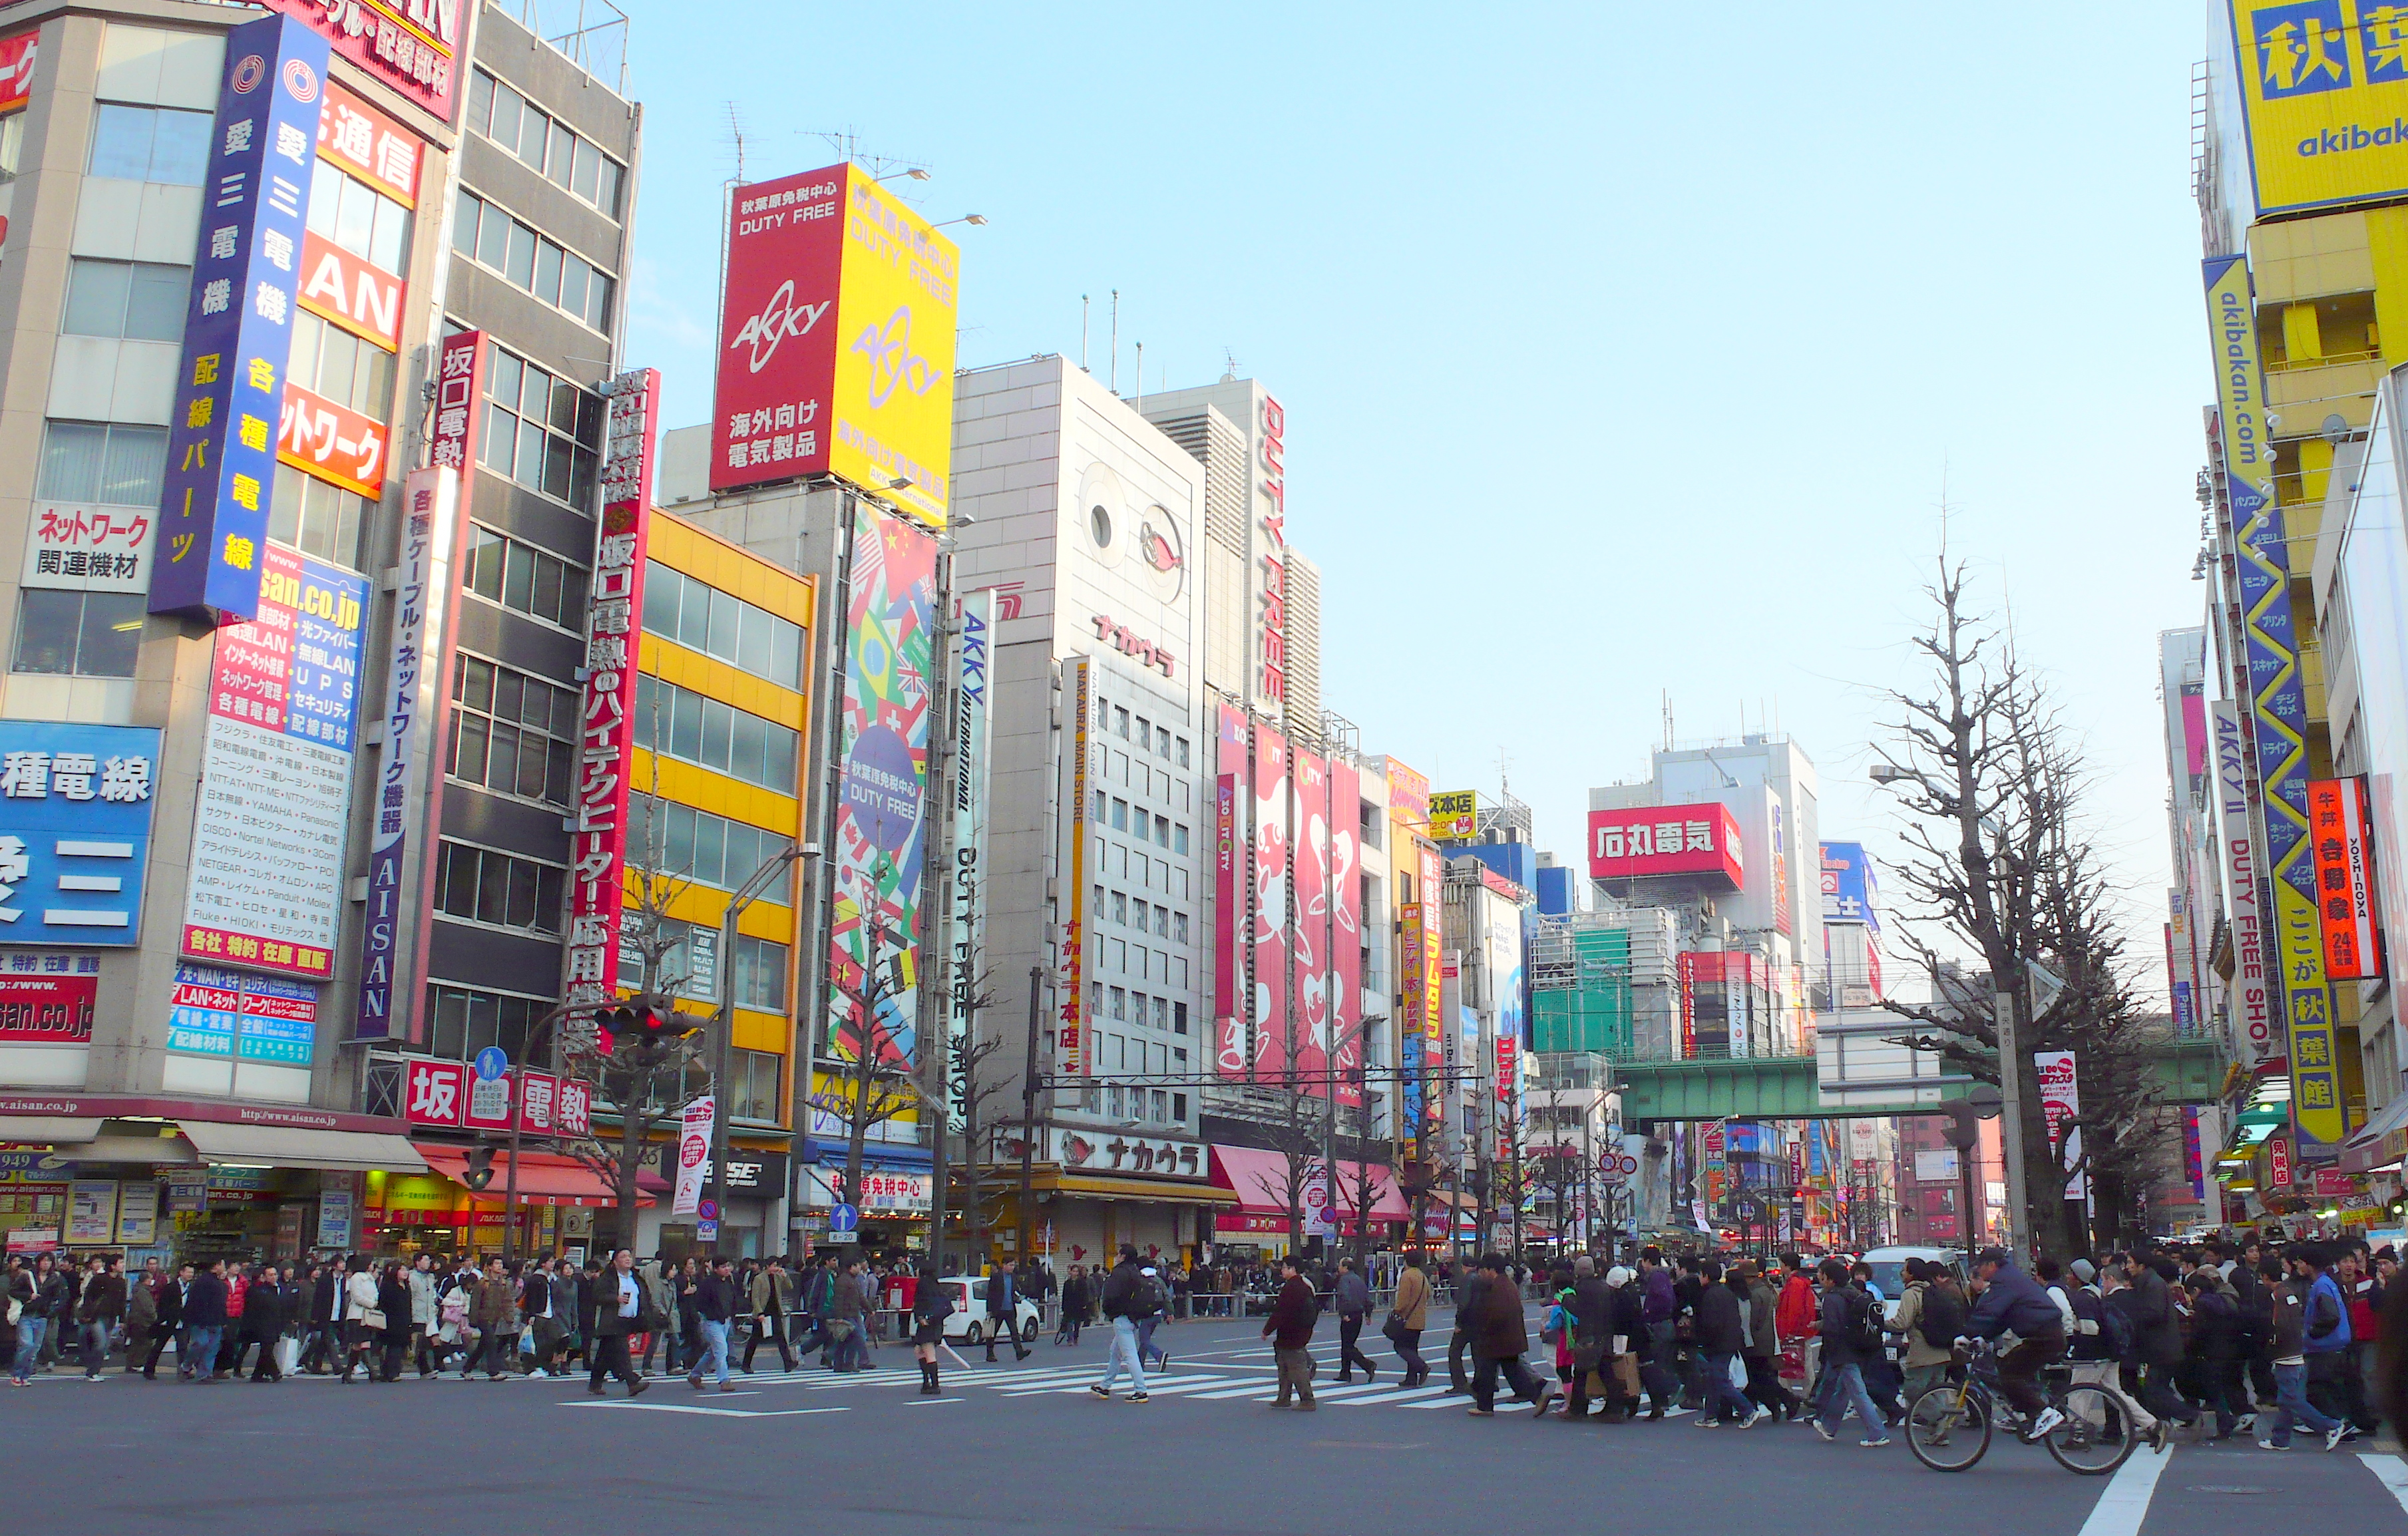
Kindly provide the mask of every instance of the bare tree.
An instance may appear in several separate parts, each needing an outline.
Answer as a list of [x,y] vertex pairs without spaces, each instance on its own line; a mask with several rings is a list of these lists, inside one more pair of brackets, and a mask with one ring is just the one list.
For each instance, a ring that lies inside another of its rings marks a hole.
[[955,1095],[963,1116],[965,1156],[959,1170],[968,1252],[966,1264],[972,1272],[988,1257],[994,1198],[1013,1182],[1011,1177],[990,1175],[994,1161],[988,1155],[989,1101],[1015,1086],[1007,1076],[990,1065],[1006,1044],[1000,1037],[968,1040],[954,1055]]
[[[2000,1083],[1999,1008],[2014,1011],[2023,1124],[2024,1172],[2034,1208],[2014,1219],[2049,1255],[2070,1255],[2079,1230],[2058,1192],[2141,1120],[2152,1101],[2122,940],[2113,917],[2114,894],[2102,875],[2081,810],[2089,776],[2043,685],[1984,618],[1968,613],[1965,569],[1943,561],[1928,594],[1936,610],[1929,629],[1914,638],[1930,673],[1925,693],[1894,693],[1910,854],[1891,880],[1909,898],[1899,939],[1934,983],[1931,1002],[1883,1004],[1916,1026],[1897,1038],[1981,1082]],[[2033,1051],[2073,1050],[2082,1078],[2082,1155],[2070,1164],[2046,1136]],[[2065,984],[2036,1012],[2032,982],[2040,966]]]
[[[616,1113],[620,1122],[614,1145],[595,1134],[565,1142],[566,1153],[605,1181],[614,1193],[615,1246],[635,1246],[641,1161],[656,1127],[680,1121],[685,1104],[706,1078],[702,1037],[694,1031],[656,1041],[617,1040],[605,1051],[590,1006],[562,1005],[546,1019],[558,1027],[562,1071],[586,1086],[595,1107]],[[677,1021],[676,1001],[687,993],[693,980],[687,925],[667,915],[670,907],[691,883],[687,868],[667,868],[657,794],[643,797],[640,855],[627,862],[636,885],[635,905],[620,915],[620,951],[638,959],[637,996],[624,1000]],[[656,757],[652,789],[658,788]]]
[[910,1062],[887,1055],[882,1049],[878,1021],[895,1011],[902,993],[890,972],[901,956],[891,952],[885,926],[873,912],[864,912],[870,963],[854,972],[839,968],[830,978],[852,1025],[852,1047],[836,1052],[837,1065],[827,1070],[829,1088],[808,1095],[809,1105],[835,1118],[844,1127],[846,1154],[840,1199],[858,1208],[862,1202],[867,1141],[873,1128],[926,1104]]

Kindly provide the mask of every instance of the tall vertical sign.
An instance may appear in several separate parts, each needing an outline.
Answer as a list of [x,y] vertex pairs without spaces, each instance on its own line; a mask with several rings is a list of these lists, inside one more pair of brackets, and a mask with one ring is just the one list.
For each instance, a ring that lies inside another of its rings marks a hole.
[[[909,1064],[917,1060],[917,966],[923,941],[921,898],[926,846],[932,677],[936,624],[936,539],[910,524],[856,502],[853,517],[841,720],[841,774],[835,817],[833,902],[830,927],[830,1046],[840,1058],[869,1051],[882,1059]],[[866,1016],[871,992],[880,991],[875,1017]],[[875,989],[867,981],[874,969],[882,979]]]
[[[437,348],[429,452],[429,467],[456,472],[457,485],[447,558],[449,572],[465,572],[471,534],[470,509],[482,417],[487,352],[483,332],[471,329],[445,336]],[[403,957],[396,960],[393,985],[399,998],[398,1012],[387,1015],[387,1037],[423,1041],[426,1026],[418,1008],[417,980],[426,975],[434,926],[426,913],[432,903],[413,894],[432,892],[438,876],[443,798],[441,775],[422,769],[403,825],[415,827],[420,848],[398,865],[398,909],[403,914],[399,932],[415,932]],[[421,763],[433,762],[434,732],[448,729],[454,674],[462,583],[448,578],[435,586],[440,607],[428,613],[429,631],[423,650],[421,730],[427,736],[419,752]]]
[[2265,1062],[2280,1050],[2272,1019],[2280,994],[2268,969],[2267,936],[2261,910],[2257,839],[2249,804],[2252,771],[2239,706],[2219,699],[2211,708],[2214,736],[2215,814],[2234,969],[2228,1002],[2235,1057],[2248,1064]]
[[2245,256],[2213,257],[2204,264],[2207,306],[2218,377],[2217,419],[2229,525],[2242,592],[2253,721],[2263,798],[2267,858],[2273,889],[2273,945],[2279,967],[2295,1122],[2303,1156],[2327,1157],[2347,1138],[2347,1121],[2309,839],[2305,705],[2288,588],[2289,562],[2284,518],[2273,494],[2273,449],[2267,423],[2253,298]]
[[1216,969],[1223,987],[1216,1007],[1215,1069],[1222,1076],[1250,1077],[1256,1050],[1256,998],[1254,986],[1254,954],[1253,941],[1256,891],[1252,825],[1254,809],[1250,726],[1243,711],[1224,703],[1216,708],[1216,765],[1220,771],[1221,822],[1217,834],[1222,845],[1216,868]]
[[1070,875],[1061,948],[1063,981],[1058,1019],[1057,1064],[1065,1071],[1085,1072],[1087,1058],[1085,1033],[1086,986],[1087,864],[1090,849],[1092,783],[1100,778],[1091,764],[1095,728],[1091,662],[1083,655],[1064,661],[1065,683],[1072,703],[1071,743],[1068,793],[1069,813],[1065,818],[1068,845],[1064,862]]
[[1333,758],[1328,763],[1327,786],[1330,936],[1328,942],[1328,983],[1332,1000],[1330,1013],[1333,1039],[1339,1041],[1337,1067],[1340,1103],[1360,1105],[1363,1087],[1358,1073],[1367,1054],[1359,1030],[1363,1027],[1362,985],[1365,927],[1362,911],[1360,772],[1352,765]]
[[[571,904],[566,1002],[588,1012],[614,996],[624,905],[628,777],[650,516],[650,472],[659,387],[656,369],[623,372],[604,386],[608,400],[601,518],[595,552],[586,635],[585,671],[571,845]],[[587,1012],[574,1016],[577,1027],[606,1052],[610,1046]]]
[[429,466],[408,475],[386,676],[383,757],[375,782],[354,1037],[386,1039],[395,1034],[393,1013],[403,915],[401,890],[411,808],[425,794],[439,687],[431,664],[447,629],[443,621],[452,590],[451,576],[460,476],[448,466]]
[[1277,1080],[1289,1071],[1290,998],[1291,870],[1288,739],[1281,733],[1260,725],[1253,726],[1253,808],[1252,934],[1248,937],[1254,958],[1252,1018],[1254,1030],[1252,1055],[1244,1066],[1249,1078],[1265,1073]]
[[966,1053],[980,985],[979,968],[983,950],[986,833],[994,593],[991,589],[970,593],[958,599],[954,656],[953,781],[951,790],[953,823],[953,865],[950,874],[953,994],[948,1011],[948,1124],[957,1131],[966,1127],[970,1088]]
[[1267,708],[1283,711],[1286,696],[1287,658],[1285,652],[1287,626],[1284,577],[1287,559],[1284,533],[1283,407],[1267,394],[1260,401],[1255,465],[1250,467],[1254,486],[1250,499],[1257,509],[1253,531],[1258,539],[1256,554],[1259,610],[1255,620],[1257,666],[1254,682],[1254,697]]
[[1290,1026],[1292,1066],[1309,1094],[1326,1098],[1326,1074],[1334,1074],[1337,1033],[1335,999],[1329,995],[1331,831],[1328,820],[1328,768],[1325,758],[1290,742],[1293,825],[1291,927],[1287,942],[1296,1017]]
[[[2075,1053],[2064,1051],[2046,1051],[2033,1053],[2042,1111],[2050,1146],[2059,1168],[2079,1163],[2082,1155],[2078,1084]],[[2088,1192],[2086,1173],[2077,1172],[2069,1179],[2062,1195],[2067,1200],[2086,1199]]]
[[224,624],[249,620],[259,612],[268,515],[298,269],[329,50],[326,39],[297,22],[269,16],[236,27],[226,36],[225,68],[203,174],[201,226],[171,415],[158,560],[150,584],[150,610]]
[[2379,928],[2374,908],[2364,777],[2311,781],[2312,849],[2319,893],[2320,916],[2329,975],[2337,979],[2380,978],[2383,974]]

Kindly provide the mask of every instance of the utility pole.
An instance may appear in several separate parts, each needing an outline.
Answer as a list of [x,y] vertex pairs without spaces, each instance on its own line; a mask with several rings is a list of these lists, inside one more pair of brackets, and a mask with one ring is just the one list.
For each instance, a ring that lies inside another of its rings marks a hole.
[[1032,965],[1030,972],[1024,1085],[1023,1138],[1020,1161],[1017,1214],[1019,1257],[1024,1266],[1034,1254],[1033,1166],[1035,1144],[1038,1134],[1036,1102],[1040,1079],[1038,1059],[1041,1023],[1040,1003],[1043,966]]
[[2024,1154],[2023,1085],[2025,1060],[2019,1048],[2015,1009],[2019,995],[2008,977],[1996,978],[1994,1004],[2000,1069],[2003,1173],[2007,1198],[2005,1228],[2000,1241],[2020,1262],[2027,1261],[2029,1233]]
[[[716,1009],[713,1028],[713,1089],[715,1099],[708,1190],[716,1222],[725,1222],[725,1172],[729,1153],[729,1127],[733,1108],[729,1094],[734,1001],[735,955],[740,914],[794,862],[818,855],[818,844],[791,841],[765,860],[728,901],[722,919],[715,967]],[[774,1252],[775,1234],[763,1232],[765,1251]],[[719,1239],[713,1239],[713,1254],[719,1253]],[[515,1181],[515,1157],[511,1175]]]

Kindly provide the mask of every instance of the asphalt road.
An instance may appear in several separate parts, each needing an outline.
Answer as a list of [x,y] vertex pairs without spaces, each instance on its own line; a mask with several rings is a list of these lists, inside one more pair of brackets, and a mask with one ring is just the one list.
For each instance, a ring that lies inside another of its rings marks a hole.
[[[1612,1426],[1535,1420],[1524,1410],[1475,1421],[1455,1396],[1398,1394],[1392,1370],[1350,1391],[1334,1385],[1335,1325],[1324,1320],[1321,1409],[1311,1416],[1269,1410],[1270,1363],[1256,1325],[1191,1322],[1163,1331],[1173,1358],[1145,1404],[1097,1401],[1084,1390],[1104,1356],[1099,1331],[1069,1349],[1041,1340],[1027,1361],[947,1366],[944,1396],[924,1400],[908,1349],[885,1347],[869,1376],[765,1371],[721,1394],[663,1378],[639,1399],[588,1397],[582,1380],[336,1385],[330,1378],[201,1387],[110,1376],[98,1387],[64,1373],[0,1397],[11,1523],[144,1532],[206,1522],[253,1536],[480,1529],[690,1529],[697,1520],[787,1525],[807,1517],[875,1536],[969,1532],[1326,1532],[1334,1524],[1386,1531],[1587,1528],[1616,1518],[1714,1532],[1804,1521],[1861,1536],[1972,1528],[2032,1536],[2196,1536],[2280,1529],[2301,1519],[2363,1533],[2408,1529],[2408,1471],[2395,1456],[2358,1452],[2178,1446],[2162,1458],[2141,1453],[2114,1479],[2078,1478],[2003,1437],[1973,1471],[1944,1477],[1916,1466],[1900,1442],[1874,1451],[1793,1427],[1697,1432],[1693,1416]],[[1443,1383],[1443,1327],[1426,1336]]]

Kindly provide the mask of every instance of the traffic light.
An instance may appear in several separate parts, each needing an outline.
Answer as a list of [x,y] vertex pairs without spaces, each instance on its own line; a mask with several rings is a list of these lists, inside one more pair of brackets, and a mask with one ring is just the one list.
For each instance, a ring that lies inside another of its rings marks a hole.
[[473,1191],[483,1191],[493,1179],[494,1147],[480,1144],[470,1149],[463,1177],[465,1186]]
[[657,1045],[691,1033],[693,1027],[662,1000],[639,996],[615,1005],[595,1010],[595,1017],[597,1029],[606,1036],[641,1045]]
[[1963,1099],[1945,1102],[1943,1109],[1949,1122],[1942,1133],[1949,1145],[1960,1151],[1971,1150],[1978,1141],[1980,1114],[1976,1107]]

